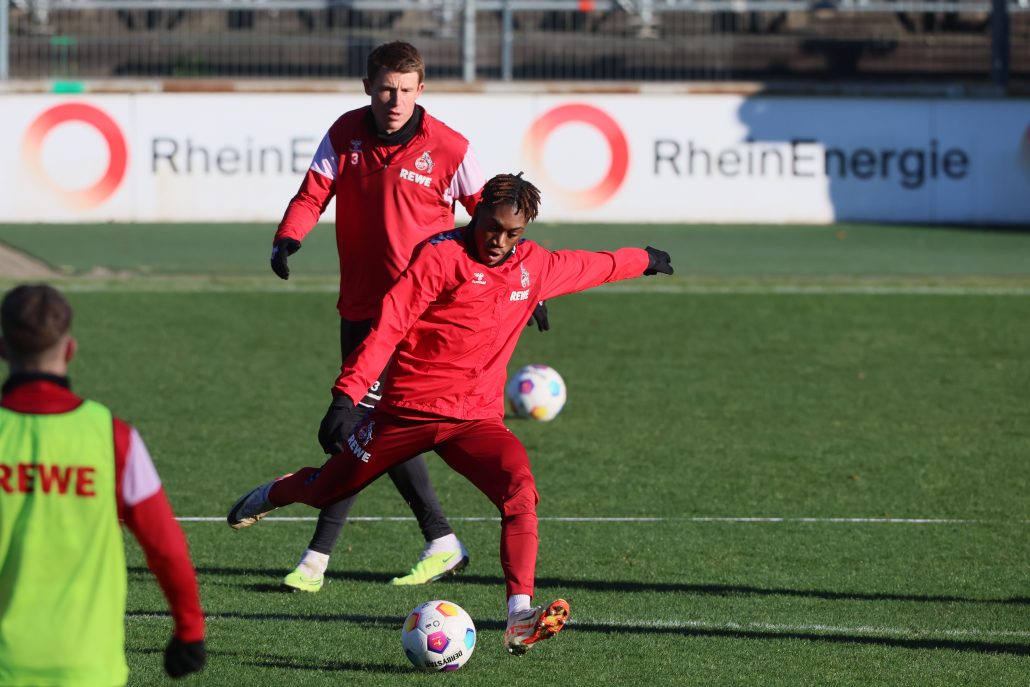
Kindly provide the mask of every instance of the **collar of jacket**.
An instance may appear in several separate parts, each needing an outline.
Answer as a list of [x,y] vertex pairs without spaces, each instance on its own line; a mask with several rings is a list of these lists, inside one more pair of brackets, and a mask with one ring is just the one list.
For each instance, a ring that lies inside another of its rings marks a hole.
[[423,122],[424,108],[416,105],[412,115],[406,123],[397,131],[390,133],[381,132],[377,126],[370,106],[366,112],[365,121],[369,130],[383,145],[391,146],[404,145],[411,141],[420,130]]
[[0,390],[0,395],[6,395],[17,387],[33,382],[40,381],[47,381],[52,382],[67,389],[71,388],[69,379],[67,377],[45,373],[25,372],[10,375]]

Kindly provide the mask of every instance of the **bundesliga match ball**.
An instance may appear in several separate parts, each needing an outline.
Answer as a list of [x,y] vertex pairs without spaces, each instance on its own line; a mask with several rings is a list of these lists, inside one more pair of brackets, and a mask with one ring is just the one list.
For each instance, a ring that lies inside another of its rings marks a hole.
[[409,614],[402,627],[402,646],[407,657],[416,667],[439,671],[454,671],[462,667],[472,655],[476,641],[476,630],[468,613],[455,603],[443,600],[433,600],[418,606]]
[[565,403],[567,395],[565,383],[557,371],[546,365],[535,364],[521,368],[510,378],[506,386],[505,394],[512,411],[521,417],[542,421],[549,421],[558,415]]

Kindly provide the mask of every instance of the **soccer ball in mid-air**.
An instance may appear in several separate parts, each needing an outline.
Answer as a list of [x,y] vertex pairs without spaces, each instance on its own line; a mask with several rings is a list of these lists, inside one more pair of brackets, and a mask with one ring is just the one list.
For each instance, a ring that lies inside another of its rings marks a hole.
[[443,600],[433,600],[416,607],[407,617],[403,625],[401,635],[403,648],[407,657],[416,667],[440,671],[454,671],[463,666],[472,655],[476,642],[476,630],[468,613],[457,604]]
[[565,383],[557,371],[547,365],[536,364],[523,367],[510,378],[506,386],[505,394],[512,411],[519,416],[542,421],[549,421],[558,415],[565,403],[567,395]]

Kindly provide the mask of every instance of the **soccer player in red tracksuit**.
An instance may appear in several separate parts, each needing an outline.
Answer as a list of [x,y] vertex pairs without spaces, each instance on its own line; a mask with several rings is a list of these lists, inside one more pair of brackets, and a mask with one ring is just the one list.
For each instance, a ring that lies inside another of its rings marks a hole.
[[9,361],[10,373],[0,392],[0,685],[125,684],[124,623],[126,572],[118,520],[124,523],[135,536],[170,605],[175,629],[165,652],[165,670],[176,678],[201,669],[205,663],[204,624],[196,577],[183,532],[176,521],[147,448],[136,429],[99,404],[73,394],[65,372],[78,347],[69,332],[73,311],[58,290],[46,285],[23,285],[10,290],[0,307],[0,356]]
[[503,643],[512,654],[522,654],[538,641],[552,636],[563,627],[570,611],[564,599],[531,608],[538,543],[536,508],[538,497],[525,448],[504,425],[503,390],[507,364],[534,305],[541,300],[644,274],[672,273],[668,254],[655,249],[624,248],[613,252],[549,251],[522,237],[525,227],[537,214],[539,191],[520,176],[498,175],[485,185],[481,202],[470,226],[435,236],[420,246],[408,267],[386,297],[369,335],[344,362],[333,392],[350,404],[358,403],[380,370],[392,359],[383,396],[348,438],[346,446],[319,468],[308,467],[257,488],[240,499],[229,512],[228,523],[236,529],[249,526],[275,508],[297,502],[319,507],[362,489],[391,466],[420,451],[435,450],[449,466],[467,478],[497,506],[502,516],[500,555],[508,596],[508,621]]
[[[379,46],[369,55],[364,89],[371,97],[371,105],[345,113],[333,124],[321,142],[298,193],[290,202],[273,240],[272,269],[284,280],[290,275],[286,256],[296,252],[335,194],[336,200],[336,232],[340,273],[341,361],[366,337],[384,296],[408,263],[415,247],[423,240],[454,227],[454,202],[459,202],[472,214],[485,178],[467,140],[414,103],[423,90],[424,62],[411,44],[396,42]],[[393,579],[392,584],[420,584],[463,569],[469,556],[453,533],[433,490],[424,460],[420,456],[396,466],[388,473],[417,518],[427,544],[410,574]],[[324,504],[314,534],[296,569],[285,577],[284,585],[302,591],[317,592],[323,584],[324,572],[354,499]],[[365,410],[376,404],[383,380],[374,378],[358,409],[341,407],[337,400],[331,404],[319,428],[319,441],[326,453],[336,453]]]

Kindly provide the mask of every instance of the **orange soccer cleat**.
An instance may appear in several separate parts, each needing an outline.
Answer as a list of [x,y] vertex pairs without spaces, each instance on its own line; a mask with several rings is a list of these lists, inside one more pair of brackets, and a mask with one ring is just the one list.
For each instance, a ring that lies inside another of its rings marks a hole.
[[545,606],[537,606],[527,610],[514,613],[509,615],[504,636],[504,644],[510,654],[523,655],[537,642],[551,638],[564,628],[570,615],[569,603],[563,599],[558,599]]

